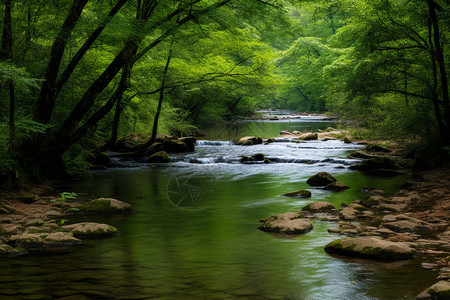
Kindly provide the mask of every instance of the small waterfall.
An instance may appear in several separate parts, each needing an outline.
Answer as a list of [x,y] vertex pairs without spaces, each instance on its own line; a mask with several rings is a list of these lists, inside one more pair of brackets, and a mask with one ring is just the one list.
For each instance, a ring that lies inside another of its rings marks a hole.
[[231,141],[216,141],[202,140],[198,140],[196,143],[197,146],[228,146],[233,145],[235,144]]

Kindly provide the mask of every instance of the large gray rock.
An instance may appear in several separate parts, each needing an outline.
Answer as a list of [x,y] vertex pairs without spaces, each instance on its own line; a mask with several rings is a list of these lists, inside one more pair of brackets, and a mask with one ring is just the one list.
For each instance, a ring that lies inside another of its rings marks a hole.
[[336,240],[325,246],[325,251],[329,253],[335,253],[347,255],[373,258],[396,259],[408,259],[413,257],[417,252],[406,243],[396,242],[392,242],[372,237],[360,237],[358,238],[353,238]]
[[111,198],[99,198],[89,202],[86,204],[79,207],[78,208],[80,212],[90,213],[97,214],[112,214],[129,213],[133,210],[130,204]]
[[332,183],[338,181],[332,175],[326,172],[320,172],[310,177],[307,181],[307,183],[312,186],[325,186]]
[[316,212],[325,211],[329,211],[335,209],[336,209],[335,205],[329,202],[323,201],[319,201],[309,204],[302,208],[302,211]]
[[446,300],[450,299],[450,282],[448,281],[443,280],[441,281],[440,281],[428,288],[416,297],[416,300]]
[[258,229],[269,232],[274,232],[290,234],[298,234],[305,233],[311,231],[313,227],[310,221],[298,213],[294,212],[287,212],[287,213],[271,216],[265,219],[260,220],[264,224]]
[[391,229],[392,231],[401,233],[405,232],[424,233],[428,233],[432,231],[433,227],[429,224],[425,222],[411,218],[407,220],[402,220],[382,223],[382,226],[386,228]]
[[34,233],[26,232],[20,235],[11,236],[9,240],[11,242],[17,247],[25,248],[25,249],[33,251],[56,250],[65,249],[70,247],[81,243],[81,240],[74,237],[71,233],[65,232],[41,233]]
[[262,140],[260,137],[248,136],[244,137],[243,137],[236,142],[236,145],[240,145],[245,146],[253,145],[262,144],[263,141]]
[[84,222],[82,223],[78,223],[70,225],[63,226],[63,229],[69,231],[76,237],[81,239],[85,238],[89,238],[108,237],[117,235],[120,232],[116,228],[110,225],[106,224],[102,224],[90,222]]

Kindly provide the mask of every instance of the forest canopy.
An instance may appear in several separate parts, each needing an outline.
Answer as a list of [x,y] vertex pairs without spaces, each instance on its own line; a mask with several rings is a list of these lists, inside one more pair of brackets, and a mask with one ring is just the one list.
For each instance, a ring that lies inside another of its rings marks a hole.
[[42,1],[38,0],[1,0],[1,22],[2,41],[0,56],[1,101],[0,106],[0,173],[4,177],[17,177],[18,171],[35,176],[59,176],[73,169],[87,167],[86,158],[103,144],[112,143],[125,133],[137,133],[149,136],[156,132],[184,136],[190,135],[198,125],[249,117],[262,108],[283,108],[307,112],[325,112],[338,116],[347,125],[369,130],[371,135],[426,141],[440,146],[450,144],[450,104],[447,79],[449,53],[446,46],[449,36],[449,2],[429,0],[290,0],[190,0],[186,1],[122,0],[99,1],[85,0]]

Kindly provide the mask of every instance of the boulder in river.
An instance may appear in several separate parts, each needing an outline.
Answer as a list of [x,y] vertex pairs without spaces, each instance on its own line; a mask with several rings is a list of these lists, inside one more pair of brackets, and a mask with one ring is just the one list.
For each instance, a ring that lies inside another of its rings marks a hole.
[[318,133],[305,133],[307,134],[303,134],[297,139],[300,140],[307,141],[318,140],[319,136],[318,137]]
[[350,187],[340,182],[336,181],[329,184],[324,187],[325,190],[336,191],[334,192],[343,191],[349,189]]
[[285,197],[300,198],[311,198],[312,195],[310,191],[304,190],[300,190],[300,191],[288,193],[281,195]]
[[100,214],[112,214],[129,213],[133,210],[130,204],[111,198],[99,198],[94,200],[93,200],[82,206],[78,207],[79,211],[87,213]]
[[329,184],[338,181],[332,175],[326,172],[320,172],[311,177],[307,180],[307,183],[312,186],[325,186]]
[[70,225],[63,226],[63,229],[69,231],[76,237],[82,239],[87,238],[91,238],[108,237],[117,235],[120,232],[116,228],[110,225],[106,224],[102,224],[90,222],[85,222],[81,223],[78,223]]
[[186,144],[182,141],[178,140],[166,139],[167,140],[163,140],[164,148],[165,152],[170,153],[183,153],[188,151],[188,148]]
[[320,212],[333,210],[336,209],[335,205],[329,202],[323,201],[318,201],[309,204],[302,208],[302,211],[316,212]]
[[191,152],[195,151],[195,147],[197,139],[194,137],[184,137],[177,139],[182,142],[186,145],[186,150],[189,152]]
[[236,142],[236,145],[246,146],[253,145],[262,144],[263,141],[262,140],[260,137],[248,136],[244,137],[243,137]]
[[161,142],[155,142],[147,149],[144,155],[146,157],[148,157],[154,154],[164,150],[164,144]]
[[150,163],[168,163],[170,162],[170,158],[166,152],[164,151],[160,151],[156,153],[149,156],[146,161]]
[[270,232],[275,232],[289,234],[299,234],[308,232],[313,229],[311,222],[300,214],[295,212],[287,212],[287,213],[271,216],[265,219],[260,220],[263,224],[259,229],[263,231]]
[[444,280],[442,280],[428,288],[416,297],[416,300],[430,300],[434,299],[439,300],[445,300],[450,299],[450,281]]
[[351,238],[335,240],[325,246],[325,251],[329,253],[334,253],[352,256],[389,259],[408,259],[413,257],[417,252],[406,243],[400,242],[392,242],[372,237],[360,237],[358,238]]
[[127,134],[119,138],[116,142],[111,149],[111,150],[123,153],[133,152],[135,151],[147,141],[146,137],[136,134]]

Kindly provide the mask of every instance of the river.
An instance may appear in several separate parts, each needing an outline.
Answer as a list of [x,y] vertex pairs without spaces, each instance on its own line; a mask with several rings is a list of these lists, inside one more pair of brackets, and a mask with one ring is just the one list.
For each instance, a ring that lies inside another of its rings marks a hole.
[[[173,162],[163,166],[141,164],[131,168],[115,168],[104,171],[96,171],[73,181],[58,184],[60,191],[76,192],[82,196],[113,197],[132,204],[136,212],[127,216],[101,217],[87,217],[83,220],[109,223],[119,229],[122,234],[113,238],[87,241],[67,253],[55,254],[36,254],[0,261],[0,299],[239,299],[411,299],[434,282],[437,272],[422,268],[418,259],[392,262],[331,256],[322,251],[325,244],[339,237],[326,231],[336,223],[313,221],[314,230],[305,235],[279,236],[257,230],[260,218],[289,211],[297,211],[307,204],[319,200],[329,201],[338,206],[366,196],[362,187],[377,187],[394,194],[403,178],[388,179],[368,176],[347,167],[355,162],[346,158],[348,152],[362,146],[337,141],[294,143],[281,139],[272,144],[243,147],[230,142],[238,136],[257,135],[267,138],[277,136],[280,130],[325,129],[333,123],[318,119],[294,120],[241,122],[237,125],[219,125],[206,128],[207,138],[198,142],[196,153],[172,155]],[[337,193],[309,187],[305,179],[320,171],[330,172],[340,181],[350,186],[349,190]],[[268,164],[240,164],[240,155],[250,155],[263,152],[274,163]],[[313,194],[312,199],[298,199],[279,197],[285,193],[295,191],[308,188]]]

